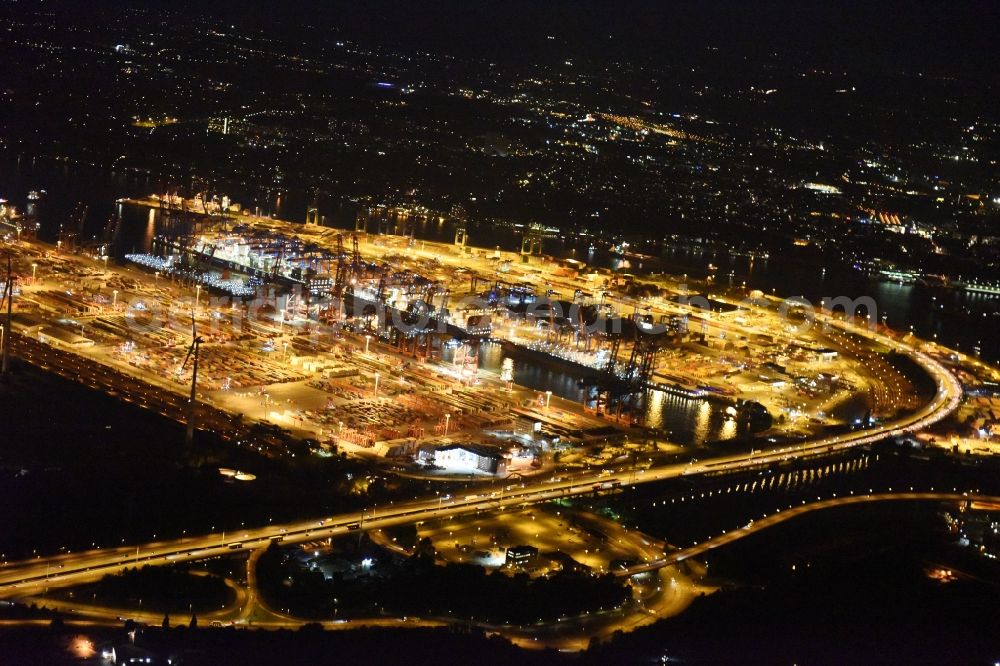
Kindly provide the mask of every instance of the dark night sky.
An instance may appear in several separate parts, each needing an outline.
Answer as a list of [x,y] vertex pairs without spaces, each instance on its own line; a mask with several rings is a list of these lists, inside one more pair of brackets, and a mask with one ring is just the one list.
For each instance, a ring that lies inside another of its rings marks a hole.
[[[568,57],[650,59],[693,58],[704,45],[739,55],[762,56],[775,51],[785,57],[796,56],[820,66],[895,71],[903,70],[997,80],[997,62],[1000,58],[995,31],[1000,22],[1000,1],[967,2],[914,0],[891,2],[801,0],[797,2],[766,0],[681,2],[637,0],[598,1],[436,0],[429,2],[374,1],[358,2],[290,0],[284,3],[262,2],[252,15],[341,28],[345,36],[500,60],[539,60]],[[247,17],[247,0],[243,0],[222,11],[238,19]]]
[[393,0],[146,0],[136,3],[123,0],[21,0],[9,7],[40,4],[71,19],[75,12],[89,16],[100,8],[147,7],[215,15],[220,21],[253,31],[299,33],[306,43],[347,38],[368,46],[382,44],[512,64],[560,62],[567,58],[692,66],[709,59],[705,47],[717,48],[712,59],[728,68],[746,62],[754,66],[774,56],[786,63],[858,74],[917,74],[962,78],[992,84],[1000,84],[1000,52],[995,31],[1000,22],[1000,0],[797,0],[427,0],[422,2]]

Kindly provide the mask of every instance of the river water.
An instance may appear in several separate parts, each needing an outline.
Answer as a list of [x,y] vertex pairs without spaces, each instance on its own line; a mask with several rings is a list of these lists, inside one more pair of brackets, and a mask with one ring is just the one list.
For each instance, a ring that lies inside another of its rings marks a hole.
[[[694,248],[669,250],[655,263],[624,259],[574,239],[546,238],[544,252],[639,274],[655,270],[699,280],[709,274],[712,264],[718,286],[742,286],[784,296],[802,296],[817,304],[824,296],[873,297],[878,309],[877,317],[900,331],[911,328],[919,335],[973,353],[978,346],[984,359],[996,361],[1000,356],[1000,298],[965,294],[870,280],[856,270],[832,263],[828,265],[790,255],[763,260]],[[0,159],[0,196],[23,209],[29,190],[47,191],[35,208],[42,238],[54,242],[63,226],[73,227],[69,220],[79,201],[88,206],[83,239],[103,238],[106,230],[113,230],[113,256],[150,249],[154,234],[165,232],[156,213],[136,207],[116,205],[116,198],[142,196],[165,189],[153,177],[96,169],[85,165],[9,157]],[[660,392],[651,392],[649,424],[671,432],[673,439],[687,444],[735,437],[735,427],[708,401],[686,399]],[[515,365],[515,379],[518,383],[574,400],[585,398],[575,375],[521,359]],[[246,207],[284,219],[304,220],[307,201],[305,194],[259,191],[241,195],[233,189],[233,198]],[[469,227],[470,245],[516,250],[521,238],[517,230],[472,223]],[[413,235],[422,240],[452,241],[455,224],[426,218],[413,223]],[[318,201],[328,225],[353,229],[356,206]],[[498,347],[485,346],[479,360],[484,367],[498,369],[502,359]],[[399,218],[382,221],[392,232],[408,232],[410,223]],[[377,221],[371,220],[369,230],[378,229]]]

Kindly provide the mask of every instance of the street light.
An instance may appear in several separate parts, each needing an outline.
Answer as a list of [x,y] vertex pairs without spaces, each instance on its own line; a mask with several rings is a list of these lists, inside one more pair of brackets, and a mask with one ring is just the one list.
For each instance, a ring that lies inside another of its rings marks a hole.
[[445,416],[445,420],[444,435],[447,435],[450,421],[451,415],[450,413],[446,413]]
[[114,308],[116,307],[118,291],[117,290],[113,290],[113,303],[112,307]]
[[34,284],[36,277],[37,263],[32,263],[32,281]]
[[369,345],[371,336],[366,334],[365,337],[365,351],[366,355],[369,351]]
[[545,392],[546,398],[545,406],[546,410],[549,408],[550,402],[552,395],[552,390],[548,390]]
[[380,375],[377,371],[374,374],[374,397],[377,397]]
[[201,285],[196,285],[196,305],[195,303],[196,310],[199,306]]

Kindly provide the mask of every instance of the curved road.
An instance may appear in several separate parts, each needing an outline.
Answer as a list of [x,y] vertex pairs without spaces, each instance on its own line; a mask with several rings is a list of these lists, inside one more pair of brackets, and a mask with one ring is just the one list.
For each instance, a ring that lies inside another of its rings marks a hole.
[[831,319],[831,325],[865,336],[872,341],[909,356],[934,379],[937,389],[932,399],[917,411],[894,421],[866,429],[802,441],[754,453],[719,456],[698,464],[671,464],[633,472],[564,475],[553,480],[505,487],[498,491],[455,497],[434,497],[374,508],[357,513],[344,514],[319,521],[301,521],[227,533],[188,537],[133,546],[99,549],[10,563],[0,568],[0,596],[33,594],[47,587],[74,585],[138,564],[163,564],[174,561],[198,560],[267,545],[270,541],[301,542],[338,536],[358,530],[380,528],[489,510],[500,510],[618,487],[715,472],[741,471],[793,459],[827,454],[917,431],[945,418],[957,408],[962,395],[961,386],[952,374],[934,359],[908,345],[866,329],[858,330]]
[[726,532],[694,545],[674,552],[667,556],[614,573],[619,576],[630,576],[663,568],[700,555],[771,527],[806,514],[827,509],[873,502],[894,501],[973,501],[993,503],[1000,503],[1000,496],[994,496],[953,492],[887,492],[837,497],[796,506],[785,510],[779,510],[760,519],[751,521],[742,528]]
[[[629,630],[681,611],[696,594],[693,589],[680,594],[669,577],[663,577],[664,569],[782,523],[813,512],[838,507],[885,501],[942,501],[979,502],[1000,505],[1000,497],[966,492],[887,492],[835,497],[781,510],[749,523],[746,527],[724,533],[693,546],[676,551],[667,556],[615,573],[622,577],[657,571],[661,573],[652,584],[657,591],[629,611],[622,609],[551,620],[527,627],[471,622],[488,632],[497,633],[524,647],[547,647],[573,651],[586,649],[592,635],[609,635],[616,630]],[[261,628],[292,628],[308,622],[268,608],[256,593],[253,578],[248,580],[248,588],[231,607],[202,616],[206,619],[223,618],[245,625],[253,607],[265,614],[251,623]],[[85,626],[91,624],[115,626],[123,615],[153,624],[163,617],[157,613],[139,613],[61,602],[49,606],[71,613],[66,624]],[[444,626],[457,623],[464,626],[471,623],[453,618],[382,617],[320,622],[326,630],[341,630],[368,627],[415,627]],[[47,625],[48,619],[21,619],[0,622],[4,626]],[[644,546],[640,533],[628,532],[636,540],[635,546]],[[249,558],[248,571],[252,569],[252,563],[262,551],[258,550]]]

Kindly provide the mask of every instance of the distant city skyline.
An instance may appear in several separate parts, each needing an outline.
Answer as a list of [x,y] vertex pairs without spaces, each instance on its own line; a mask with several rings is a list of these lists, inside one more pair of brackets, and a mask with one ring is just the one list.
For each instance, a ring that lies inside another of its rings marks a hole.
[[315,663],[326,661],[505,664],[994,663],[1000,655],[995,606],[1000,508],[1000,119],[994,42],[998,6],[989,3],[485,2],[88,3],[0,2],[0,458],[0,663],[90,664]]

